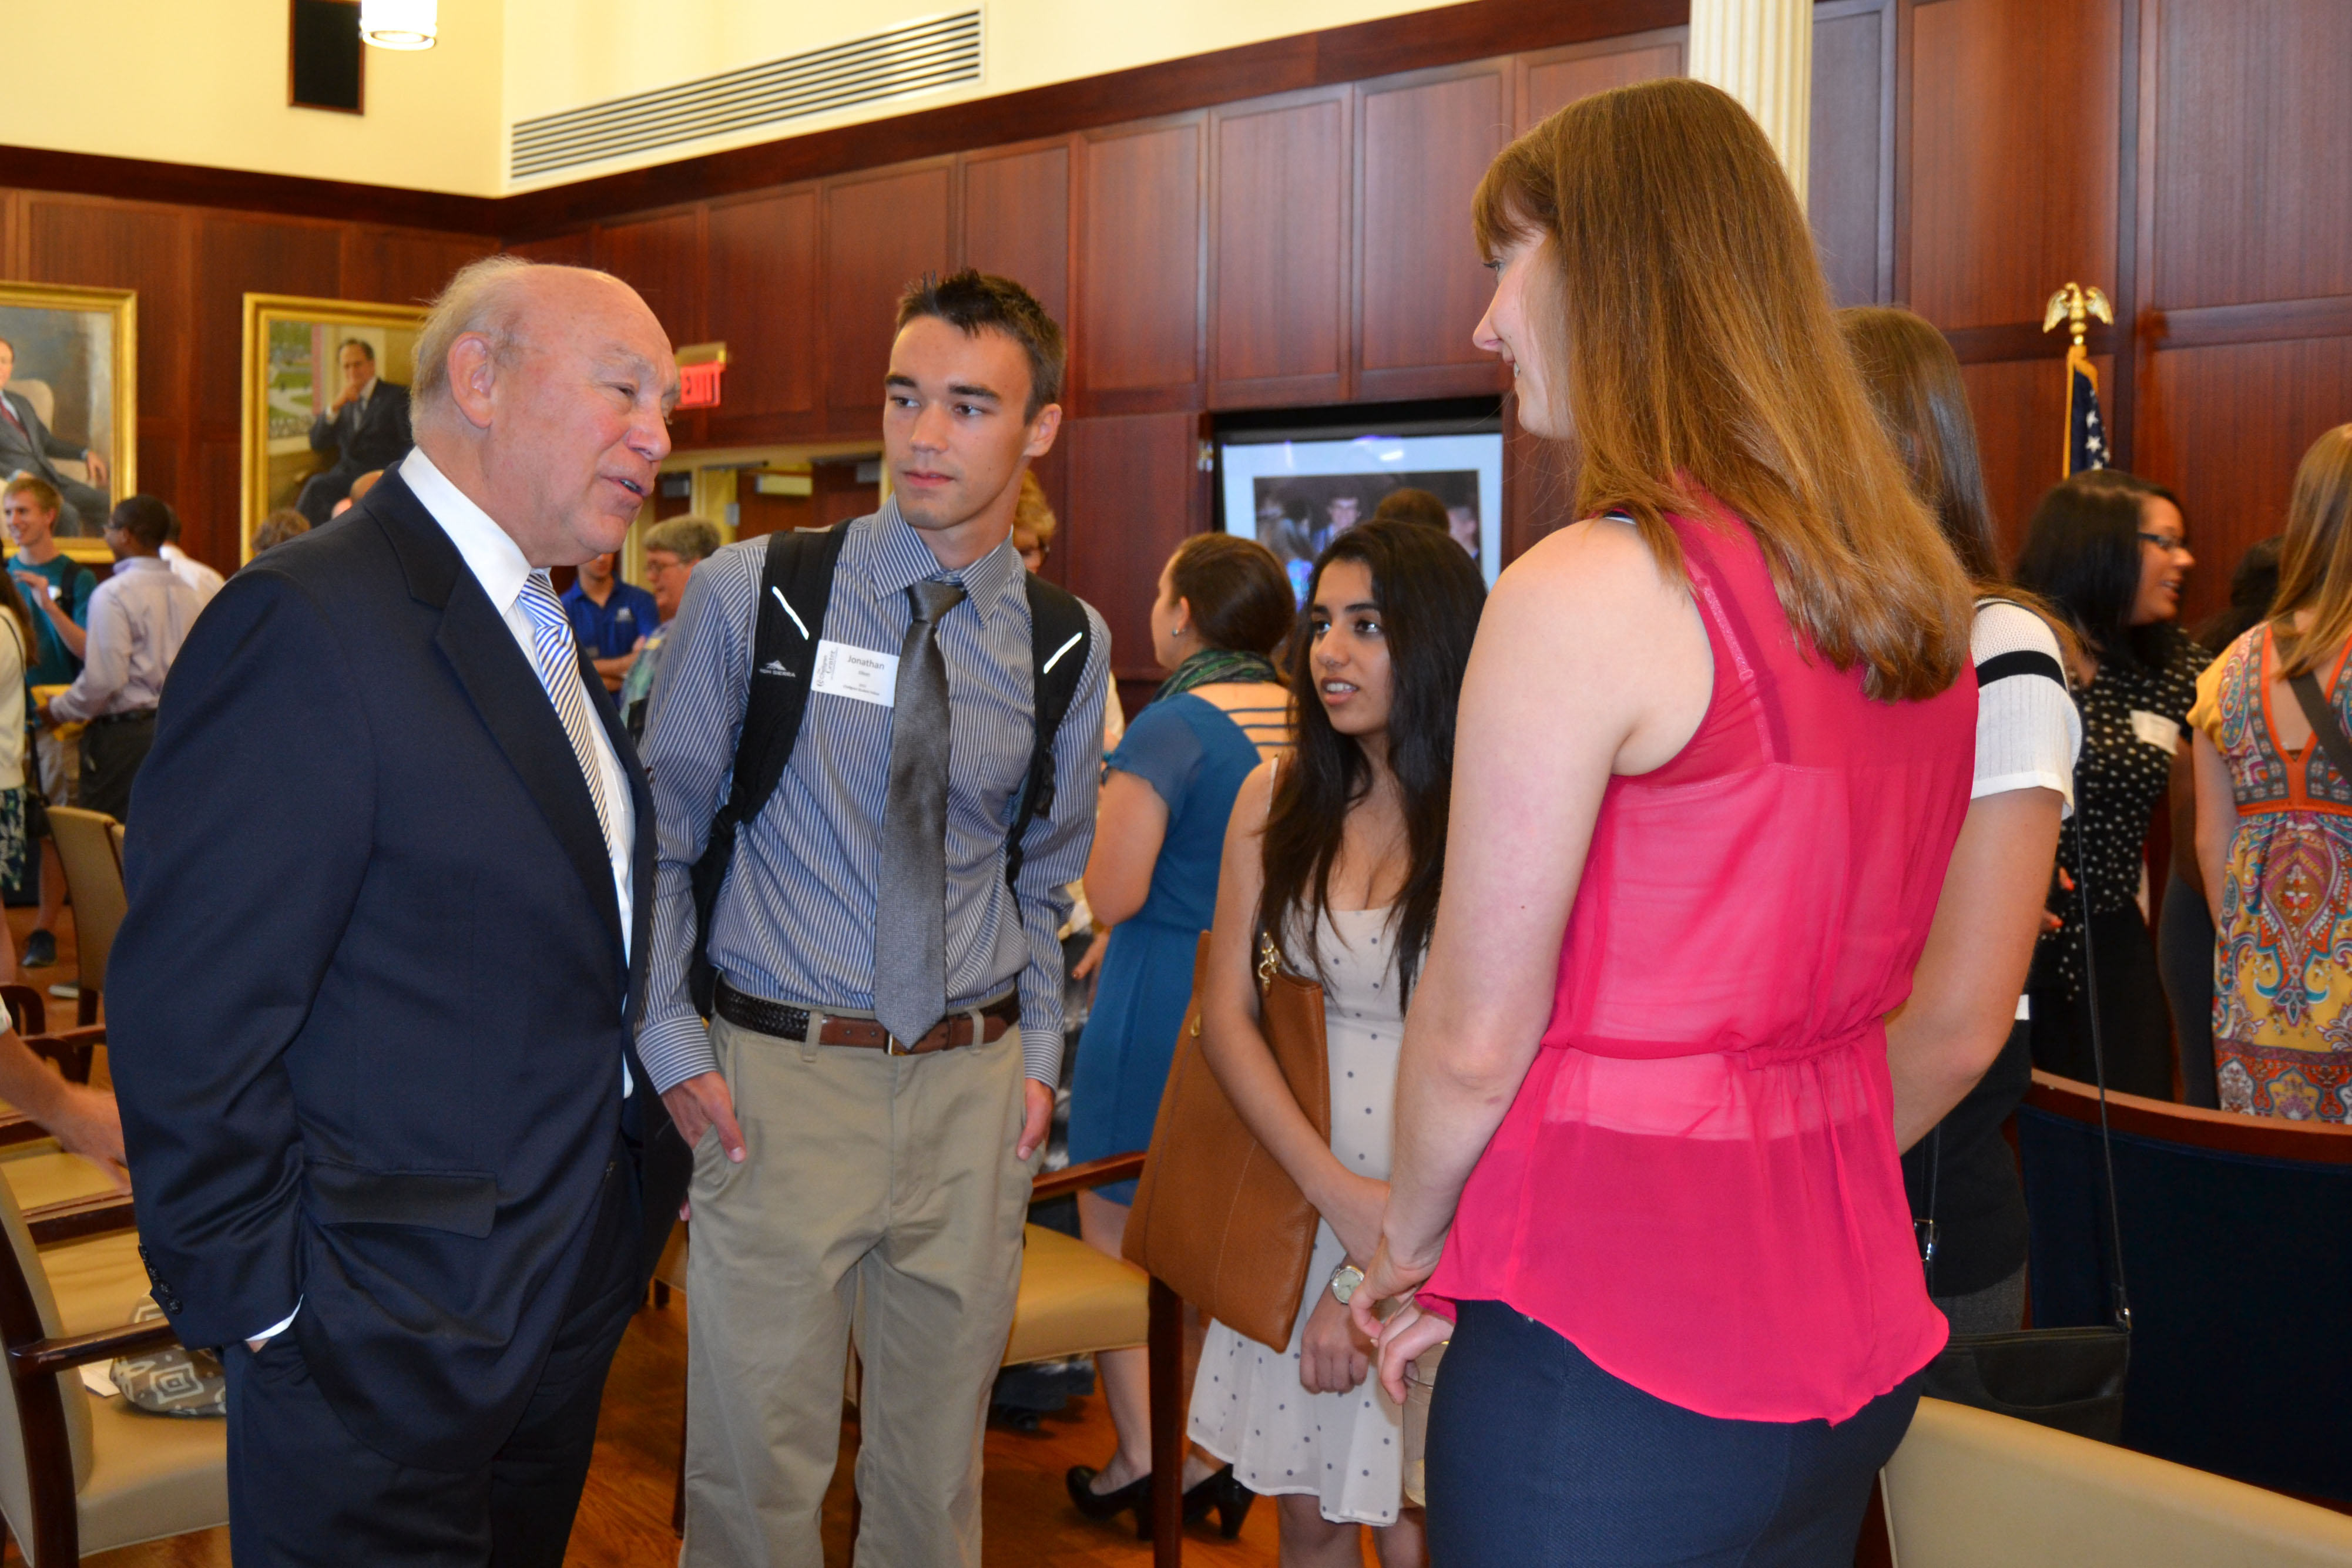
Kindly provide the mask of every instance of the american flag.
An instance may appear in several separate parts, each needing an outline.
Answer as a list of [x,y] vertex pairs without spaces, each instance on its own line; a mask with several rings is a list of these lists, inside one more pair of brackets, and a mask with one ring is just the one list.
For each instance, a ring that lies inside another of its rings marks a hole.
[[2107,467],[2110,451],[2099,406],[2095,371],[2082,345],[2071,347],[2067,359],[2069,377],[2068,427],[2064,473],[2069,476],[2086,470]]

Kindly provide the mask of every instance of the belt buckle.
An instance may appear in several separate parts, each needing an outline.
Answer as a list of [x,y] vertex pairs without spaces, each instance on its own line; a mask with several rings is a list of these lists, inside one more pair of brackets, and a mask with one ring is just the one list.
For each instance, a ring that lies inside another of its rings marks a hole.
[[885,1052],[887,1056],[897,1057],[915,1054],[895,1033],[886,1030]]

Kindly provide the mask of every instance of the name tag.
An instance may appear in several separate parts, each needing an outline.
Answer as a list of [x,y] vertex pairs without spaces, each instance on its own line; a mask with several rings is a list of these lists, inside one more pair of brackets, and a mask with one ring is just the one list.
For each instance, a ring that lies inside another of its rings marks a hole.
[[896,654],[877,652],[828,640],[819,641],[811,689],[889,707],[894,706],[896,675],[900,658]]
[[2157,747],[2168,755],[2176,754],[2179,746],[2180,727],[2177,722],[2166,716],[2141,710],[2135,710],[2129,715],[2135,737],[2141,742]]

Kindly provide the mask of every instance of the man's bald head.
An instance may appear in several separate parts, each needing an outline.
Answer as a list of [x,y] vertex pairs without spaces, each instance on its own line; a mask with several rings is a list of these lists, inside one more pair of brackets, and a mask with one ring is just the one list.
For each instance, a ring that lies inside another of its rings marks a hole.
[[665,422],[677,396],[677,377],[668,341],[657,319],[632,288],[609,274],[501,256],[461,268],[432,308],[416,341],[412,402],[417,444],[428,458],[517,540],[535,565],[572,564],[616,547],[653,486],[656,466],[670,447]]
[[586,304],[609,307],[625,300],[650,319],[650,312],[630,287],[613,275],[593,269],[537,263],[508,253],[478,259],[457,272],[431,307],[414,347],[415,371],[411,391],[412,420],[423,422],[436,402],[446,405],[450,390],[449,354],[463,337],[482,339],[492,359],[505,363],[528,343],[545,339],[547,320],[564,321],[566,308]]

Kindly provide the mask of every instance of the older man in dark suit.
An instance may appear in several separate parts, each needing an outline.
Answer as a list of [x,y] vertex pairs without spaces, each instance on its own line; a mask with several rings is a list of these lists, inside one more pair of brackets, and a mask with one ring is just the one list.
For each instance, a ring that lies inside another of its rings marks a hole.
[[408,387],[379,380],[373,349],[362,340],[347,340],[338,350],[341,387],[331,405],[315,417],[308,437],[313,452],[337,454],[334,464],[306,480],[295,506],[316,528],[331,518],[335,504],[348,495],[355,479],[369,472],[391,467],[411,448],[413,438]]
[[129,841],[129,906],[109,972],[110,1050],[155,1297],[187,1344],[226,1346],[231,1545],[237,1563],[560,1564],[587,1469],[604,1374],[683,1194],[686,1155],[630,1040],[644,988],[656,831],[643,768],[551,587],[548,569],[617,548],[654,483],[678,380],[662,329],[636,294],[610,276],[496,256],[458,273],[419,335],[419,445],[335,528],[293,538],[239,572],[208,607],[172,673],[139,794],[165,803]]
[[[58,491],[63,504],[54,530],[61,537],[98,537],[110,510],[108,465],[102,455],[93,449],[77,447],[50,430],[27,395],[6,388],[15,368],[15,347],[10,341],[0,338],[0,480],[23,472],[42,479]],[[55,465],[58,460],[85,463],[92,483],[82,483],[61,473]]]

